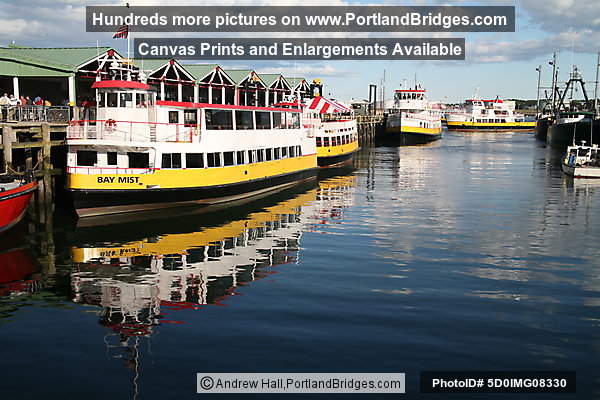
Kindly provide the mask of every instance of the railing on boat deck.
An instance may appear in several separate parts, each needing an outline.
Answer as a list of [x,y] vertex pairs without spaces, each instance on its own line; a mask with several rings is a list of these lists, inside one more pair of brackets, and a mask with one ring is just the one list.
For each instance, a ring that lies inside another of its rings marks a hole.
[[0,106],[0,121],[5,122],[69,122],[71,109],[67,106],[50,106],[28,105],[18,105],[14,106]]
[[102,174],[119,175],[130,175],[134,174],[139,175],[146,174],[150,174],[154,173],[155,169],[151,167],[145,168],[119,168],[115,167],[75,166],[71,166],[67,167],[67,173],[74,173],[92,175]]
[[[133,142],[176,142],[189,143],[193,142],[195,136],[199,136],[200,130],[198,125],[166,123],[120,121],[110,119],[106,120],[82,120],[70,121],[67,131],[67,140],[99,140]],[[173,130],[165,136],[164,129]]]

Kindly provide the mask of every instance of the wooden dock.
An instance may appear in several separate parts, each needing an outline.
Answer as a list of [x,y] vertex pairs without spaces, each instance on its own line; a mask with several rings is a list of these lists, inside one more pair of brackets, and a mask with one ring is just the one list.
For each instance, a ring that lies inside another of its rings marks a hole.
[[65,142],[67,123],[47,122],[6,122],[0,124],[0,130],[1,134],[0,145],[1,160],[0,171],[18,175],[28,171],[34,170],[34,175],[38,180],[38,190],[32,198],[33,205],[31,211],[39,223],[51,226],[54,207],[54,199],[56,191],[57,177],[62,176],[64,165],[54,169],[52,160],[58,158],[59,153],[66,154]]
[[359,142],[360,146],[365,146],[373,144],[377,135],[383,130],[384,118],[384,114],[369,114],[365,115],[356,115],[357,123],[357,129],[359,138]]

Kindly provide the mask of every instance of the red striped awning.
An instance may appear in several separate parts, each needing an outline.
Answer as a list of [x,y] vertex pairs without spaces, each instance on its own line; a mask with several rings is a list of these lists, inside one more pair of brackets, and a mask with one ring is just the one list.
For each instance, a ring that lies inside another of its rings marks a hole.
[[321,114],[330,113],[328,114],[339,113],[347,113],[352,112],[352,110],[338,102],[324,98],[325,97],[318,96],[313,99],[308,108]]

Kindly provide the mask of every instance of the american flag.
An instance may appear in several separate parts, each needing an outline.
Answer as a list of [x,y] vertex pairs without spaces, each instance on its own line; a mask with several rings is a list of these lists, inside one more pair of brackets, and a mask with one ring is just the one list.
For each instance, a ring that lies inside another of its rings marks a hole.
[[113,39],[118,38],[126,38],[128,37],[129,29],[128,25],[122,25],[113,36]]

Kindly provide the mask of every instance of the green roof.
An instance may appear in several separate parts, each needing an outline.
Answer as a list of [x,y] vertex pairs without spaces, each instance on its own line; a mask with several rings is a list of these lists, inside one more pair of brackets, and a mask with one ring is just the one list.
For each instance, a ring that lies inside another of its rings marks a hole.
[[[306,81],[306,79],[301,77],[285,77],[286,81],[290,84],[293,89],[295,87],[303,81]],[[308,80],[307,83],[308,85]]]
[[50,48],[38,48],[9,46],[11,47],[0,47],[0,75],[9,76],[67,76],[71,73],[77,72],[77,67],[93,59],[111,49],[110,47]]
[[270,87],[274,82],[278,80],[280,76],[283,76],[280,74],[265,74],[261,73],[260,76],[261,78],[268,87]]
[[[225,73],[237,84],[239,84],[245,79],[253,72],[255,71],[251,70],[225,70]],[[257,72],[256,74],[264,85],[265,82],[262,79],[262,75],[259,75]]]
[[0,48],[0,58],[4,59],[8,58],[18,62],[34,63],[54,68],[75,72],[78,66],[89,61],[111,49],[110,47],[90,47],[68,48],[46,48],[16,47],[8,47]]
[[136,67],[142,69],[142,63],[143,65],[143,70],[145,71],[149,71],[153,72],[157,70],[162,67],[170,61],[170,59],[143,59],[145,60],[137,59],[133,59],[134,63]]
[[183,64],[184,68],[198,81],[200,80],[213,71],[213,70],[219,66],[216,64]]

